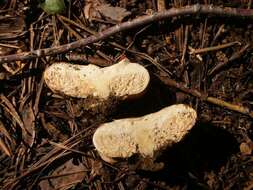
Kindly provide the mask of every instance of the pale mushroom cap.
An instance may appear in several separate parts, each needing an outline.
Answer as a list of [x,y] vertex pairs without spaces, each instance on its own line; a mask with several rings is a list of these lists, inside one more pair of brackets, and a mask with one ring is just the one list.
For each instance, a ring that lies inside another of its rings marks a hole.
[[156,152],[161,150],[175,143],[180,141],[188,132],[194,125],[197,117],[196,111],[190,107],[182,104],[177,105],[169,106],[157,112],[153,113],[137,118],[129,118],[116,120],[108,123],[103,124],[98,128],[94,134],[93,139],[93,143],[96,148],[102,157],[113,158],[113,157],[126,158],[138,153],[145,157],[153,157]]
[[82,66],[78,65],[74,65],[61,62],[63,63],[55,63],[50,66],[45,70],[44,75],[45,82],[47,85],[53,92],[60,93],[71,96],[76,97],[82,97],[83,94],[87,97],[88,94],[93,94],[95,91],[95,87],[91,80],[88,78],[92,78],[95,74],[96,73],[97,75],[101,75],[101,71],[100,71],[99,67],[98,67],[94,65]]
[[45,82],[50,89],[54,92],[64,94],[69,96],[81,98],[85,98],[89,96],[92,96],[104,99],[108,98],[111,94],[121,98],[126,98],[140,94],[144,92],[148,85],[150,78],[148,71],[144,67],[139,64],[135,63],[130,63],[126,58],[120,62],[111,66],[103,68],[98,67],[94,65],[74,65],[66,63],[55,63],[50,66],[45,70],[44,75]]

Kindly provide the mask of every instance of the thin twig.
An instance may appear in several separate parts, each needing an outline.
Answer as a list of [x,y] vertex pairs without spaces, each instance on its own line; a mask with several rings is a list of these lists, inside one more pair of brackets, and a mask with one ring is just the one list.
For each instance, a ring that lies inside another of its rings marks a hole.
[[114,45],[112,46],[117,47],[121,49],[134,54],[134,55],[139,56],[139,57],[148,61],[157,67],[160,71],[165,72],[168,74],[172,75],[172,73],[166,68],[158,62],[151,57],[145,53],[140,52],[130,49],[125,48],[122,46],[113,42],[110,42],[110,45]]
[[74,42],[55,47],[48,48],[35,50],[29,52],[25,52],[18,54],[14,54],[0,57],[0,63],[9,62],[17,60],[24,60],[62,53],[81,47],[85,46],[92,43],[105,39],[119,32],[125,31],[142,25],[150,24],[150,23],[166,19],[171,17],[189,15],[205,15],[225,17],[229,17],[246,18],[253,19],[253,10],[249,9],[228,8],[217,7],[210,5],[203,5],[195,4],[197,5],[188,6],[180,8],[173,8],[162,12],[158,12],[151,15],[143,16],[130,21],[125,22],[107,29],[104,31],[100,32],[99,31],[97,35],[93,35],[89,37],[78,40]]
[[222,68],[228,65],[233,61],[239,58],[244,54],[246,50],[248,50],[249,47],[250,49],[250,44],[245,44],[247,45],[243,46],[240,50],[235,52],[227,61],[219,63],[211,69],[208,73],[209,76],[212,75],[218,71]]
[[16,49],[20,49],[20,47],[18,46],[13,45],[9,44],[0,43],[0,46],[10,48]]
[[181,64],[184,64],[185,60],[186,50],[187,52],[188,39],[188,35],[189,29],[188,31],[189,27],[187,26],[185,27],[184,38],[183,51],[182,50]]
[[219,28],[212,41],[210,45],[213,46],[216,42],[219,37],[225,32],[225,26],[223,23]]
[[[64,22],[67,22],[76,26],[76,23],[73,21],[67,18],[62,16],[58,16],[59,21],[69,30],[70,34],[72,34],[79,40],[83,38],[81,35],[80,35],[74,30],[66,23]],[[104,53],[99,50],[96,51],[96,52],[98,55],[102,57],[109,62],[112,62],[112,58],[111,60],[110,57],[106,56]],[[79,28],[83,29],[84,28],[79,26]],[[93,32],[92,34],[94,34]]]
[[[142,32],[147,29],[150,25],[145,26],[143,29],[136,33],[134,37],[132,42],[129,44],[127,48],[124,47],[120,45],[115,42],[107,42],[111,45],[115,47],[123,50],[134,54],[152,63],[153,64],[160,70],[167,73],[168,74],[172,75],[172,73],[167,69],[160,64],[151,57],[144,53],[138,52],[130,49],[135,40],[135,37],[139,35]],[[87,61],[90,63],[95,64],[101,66],[107,66],[113,63],[111,62],[113,61],[108,61],[108,64],[102,64],[104,65],[99,64],[99,60],[97,59],[93,59],[92,61],[92,57],[89,57],[89,58],[84,55],[82,56],[76,56],[78,54],[71,53],[68,55],[66,55],[66,58],[71,61],[79,61],[77,60]],[[84,27],[84,26],[62,16],[57,16],[63,21],[65,21],[87,32],[93,35],[97,35],[97,32],[96,32]],[[98,51],[97,50],[98,55],[100,55],[101,56]],[[74,56],[72,56],[73,54]],[[101,61],[100,62],[101,64]]]
[[62,144],[53,142],[54,141],[48,141],[48,143],[55,146],[56,147],[66,150],[76,153],[80,154],[84,156],[86,156],[88,155],[84,153],[84,152],[70,148]]
[[[71,153],[70,151],[62,149],[58,147],[54,147],[50,152],[45,155],[38,161],[34,164],[30,166],[29,170],[23,172],[20,176],[15,178],[5,185],[4,189],[8,189],[13,190],[11,189],[16,189],[17,185],[25,178],[26,178],[32,174],[33,173],[39,170],[42,171],[53,162],[64,156],[65,156]],[[82,142],[81,139],[87,137],[87,134],[84,134],[98,124],[94,124],[90,126],[81,131],[77,134],[69,138],[69,139],[62,143],[62,145],[67,146],[70,148],[72,148],[81,142]]]
[[241,43],[237,41],[233,42],[231,42],[215,46],[208,47],[199,49],[196,49],[190,48],[190,50],[189,54],[200,54],[212,51],[216,51],[230,47],[236,45],[241,45]]
[[204,101],[220,106],[225,108],[229,110],[235,111],[241,113],[250,117],[253,118],[253,111],[252,111],[248,108],[243,106],[237,105],[221,100],[220,99],[208,96],[208,94],[199,91],[195,89],[185,87],[185,84],[177,82],[171,79],[166,76],[158,76],[163,83],[167,85],[178,89],[186,93],[199,98]]

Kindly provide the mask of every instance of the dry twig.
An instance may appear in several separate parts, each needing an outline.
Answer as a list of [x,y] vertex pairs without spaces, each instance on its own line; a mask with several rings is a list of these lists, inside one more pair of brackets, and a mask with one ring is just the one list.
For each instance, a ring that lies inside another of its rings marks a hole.
[[209,76],[212,75],[218,71],[222,68],[228,65],[233,61],[239,58],[244,54],[246,50],[248,50],[249,47],[250,49],[250,44],[246,44],[246,45],[242,47],[239,51],[235,52],[227,61],[219,63],[211,69],[208,73]]
[[210,5],[202,5],[196,4],[196,5],[179,8],[173,8],[168,10],[137,18],[131,21],[125,22],[107,29],[103,32],[99,32],[97,35],[93,35],[87,38],[84,38],[71,43],[49,48],[34,50],[29,52],[25,52],[18,54],[14,54],[0,57],[0,63],[9,62],[17,60],[24,60],[62,53],[96,42],[100,40],[103,40],[119,32],[125,31],[139,26],[151,23],[157,21],[177,16],[192,15],[205,15],[225,17],[229,17],[246,18],[253,19],[253,10],[247,9],[229,8],[217,7]]
[[186,93],[199,98],[204,101],[223,107],[229,110],[235,111],[241,113],[250,117],[253,118],[253,111],[252,111],[248,108],[243,106],[237,105],[221,100],[217,98],[208,96],[208,94],[199,91],[195,89],[185,87],[186,85],[182,83],[177,82],[171,79],[166,76],[158,76],[164,84],[178,89]]
[[198,49],[189,48],[190,50],[189,54],[199,54],[206,53],[212,51],[216,51],[230,47],[236,45],[241,45],[241,43],[237,41],[233,42],[228,43],[215,46],[208,47],[204,48]]

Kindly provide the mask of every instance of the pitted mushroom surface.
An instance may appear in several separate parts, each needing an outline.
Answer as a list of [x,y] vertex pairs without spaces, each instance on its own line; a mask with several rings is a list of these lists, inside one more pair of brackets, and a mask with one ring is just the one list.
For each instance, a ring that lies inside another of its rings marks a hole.
[[112,95],[117,97],[121,99],[125,99],[135,97],[140,95],[145,92],[145,90],[149,84],[150,78],[148,71],[141,65],[136,63],[132,63],[127,59],[125,59],[114,65],[102,68],[94,65],[75,65],[67,63],[57,63],[53,64],[46,69],[44,73],[44,78],[47,85],[53,92],[62,94],[73,97],[81,98],[94,97],[98,98],[105,99]]
[[177,104],[179,105],[174,105],[161,109],[160,111],[136,118],[128,118],[116,120],[111,122],[102,124],[95,132],[93,138],[93,143],[101,157],[101,158],[107,162],[112,163],[116,162],[116,158],[128,158],[138,153],[145,161],[142,165],[142,169],[151,170],[158,170],[162,168],[163,164],[159,163],[153,163],[159,153],[167,147],[171,146],[175,143],[179,142],[188,132],[194,125],[197,117],[196,111],[192,108],[183,104]]

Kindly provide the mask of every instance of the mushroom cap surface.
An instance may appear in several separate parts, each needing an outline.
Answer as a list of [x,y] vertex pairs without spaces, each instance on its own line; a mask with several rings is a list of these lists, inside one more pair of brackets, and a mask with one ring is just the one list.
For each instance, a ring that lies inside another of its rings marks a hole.
[[144,157],[154,157],[156,153],[171,145],[180,141],[188,132],[194,125],[197,117],[196,111],[192,108],[186,105],[182,104],[177,104],[161,109],[160,111],[136,118],[127,118],[123,119],[115,120],[111,122],[102,124],[95,132],[93,136],[93,143],[98,151],[102,158],[105,158],[105,161],[111,158],[126,158],[130,157],[134,154],[140,154]]
[[75,65],[63,62],[59,63],[55,63],[50,66],[45,70],[44,75],[45,82],[47,85],[53,92],[73,97],[82,98],[86,98],[90,96],[93,96],[97,98],[106,99],[111,95],[124,99],[134,97],[142,94],[146,89],[150,81],[150,77],[148,71],[141,65],[136,63],[132,63],[125,59],[120,62],[111,66],[102,68],[94,65]]

